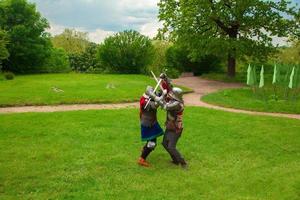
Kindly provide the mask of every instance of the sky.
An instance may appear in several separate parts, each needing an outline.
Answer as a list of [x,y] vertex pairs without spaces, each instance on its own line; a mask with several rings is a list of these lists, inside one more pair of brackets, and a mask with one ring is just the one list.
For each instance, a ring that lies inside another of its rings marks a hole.
[[[80,31],[88,32],[90,40],[97,43],[101,43],[106,37],[120,31],[131,29],[136,30],[152,38],[156,35],[158,28],[162,26],[157,18],[158,12],[158,8],[157,4],[160,0],[28,0],[31,2],[36,3],[38,11],[42,13],[43,17],[47,18],[50,23],[51,27],[48,31],[53,35],[61,34],[65,28],[74,28]],[[284,45],[285,43],[284,39],[278,38],[274,38],[274,43],[276,44]],[[291,0],[295,3],[300,4],[300,0]]]
[[104,38],[117,32],[129,29],[133,29],[138,31],[147,36],[152,37],[156,35],[158,28],[162,26],[158,21],[157,17],[158,13],[158,9],[157,4],[159,0],[29,0],[32,2],[36,3],[38,11],[46,18],[47,18],[50,23],[51,27],[48,31],[53,35],[61,34],[65,28],[74,28],[80,31],[88,32],[90,40],[97,43],[101,43],[104,39]]

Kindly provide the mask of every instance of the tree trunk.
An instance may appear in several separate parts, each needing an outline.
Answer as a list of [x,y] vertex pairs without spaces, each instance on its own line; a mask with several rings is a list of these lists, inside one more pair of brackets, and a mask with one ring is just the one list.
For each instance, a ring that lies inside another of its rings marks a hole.
[[[231,52],[230,50],[228,54],[228,58],[227,73],[228,77],[233,78],[235,77],[236,73],[236,48],[234,47],[232,47]],[[238,33],[238,28],[236,27],[229,31],[229,38],[234,41],[238,40],[237,39]]]
[[230,78],[234,78],[236,73],[236,58],[229,53],[228,56],[228,61],[227,70],[227,74]]

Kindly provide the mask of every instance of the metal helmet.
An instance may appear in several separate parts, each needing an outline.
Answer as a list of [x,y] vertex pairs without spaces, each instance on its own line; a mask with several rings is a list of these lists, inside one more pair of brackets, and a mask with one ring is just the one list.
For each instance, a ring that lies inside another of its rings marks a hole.
[[146,89],[145,94],[149,96],[152,92],[153,94],[154,88],[151,86],[147,86]]
[[171,80],[165,73],[161,73],[160,75],[160,79],[164,80],[167,84],[171,84]]
[[171,94],[172,98],[173,98],[178,101],[183,102],[183,93],[182,89],[178,88],[179,87],[174,87],[172,90],[172,96]]
[[167,77],[168,76],[164,73],[161,73],[160,76],[161,79],[166,79]]

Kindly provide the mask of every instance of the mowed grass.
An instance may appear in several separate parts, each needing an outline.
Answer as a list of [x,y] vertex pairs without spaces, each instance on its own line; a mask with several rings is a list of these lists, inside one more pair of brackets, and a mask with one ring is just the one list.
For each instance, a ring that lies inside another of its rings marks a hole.
[[0,81],[0,106],[6,106],[41,105],[69,104],[78,103],[106,103],[129,102],[136,101],[143,92],[148,84],[153,85],[156,83],[148,77],[140,75],[109,75],[87,74],[73,74],[56,74],[34,75],[16,76],[14,80],[6,81]]
[[[111,75],[89,74],[78,74],[73,73],[69,74],[54,74],[34,75],[16,76],[14,80],[6,81],[0,79],[0,107],[11,106],[42,105],[73,104],[106,103],[132,102],[139,100],[140,96],[144,92],[147,85],[155,86],[156,82],[148,76],[138,75]],[[186,93],[192,90],[182,87]]]
[[[250,88],[243,88],[241,89],[230,89],[224,90],[209,94],[201,98],[203,101],[208,103],[225,107],[242,109],[246,110],[266,112],[290,113],[295,114],[300,114],[300,97],[299,95],[295,97],[295,91],[289,93],[288,99],[282,96],[276,101],[272,95],[274,94],[272,88],[267,88],[264,93],[262,90],[254,94]],[[285,92],[281,92],[282,94]]]
[[[160,144],[149,157],[152,167],[148,169],[137,166],[136,162],[143,144],[140,142],[138,114],[138,109],[88,111],[83,111],[60,113],[20,114],[0,115],[0,199],[150,199],[190,199],[221,200],[225,199],[236,200],[248,199],[259,200],[300,200],[300,120],[243,115],[205,109],[188,107],[184,115],[185,129],[178,146],[190,165],[190,169],[186,171],[169,163],[170,159]],[[159,119],[162,123],[166,116],[160,111]]]

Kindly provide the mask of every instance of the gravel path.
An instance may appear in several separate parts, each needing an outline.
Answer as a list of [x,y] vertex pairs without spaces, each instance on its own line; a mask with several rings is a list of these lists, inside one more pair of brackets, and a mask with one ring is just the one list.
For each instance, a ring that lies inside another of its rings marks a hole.
[[[201,96],[220,90],[228,88],[236,88],[243,87],[243,84],[233,83],[227,83],[216,81],[202,79],[198,77],[182,77],[173,81],[175,84],[185,86],[194,90],[194,92],[184,95],[185,104],[188,106],[196,106],[225,111],[237,113],[243,113],[253,115],[258,115],[271,116],[291,118],[296,119],[300,119],[300,115],[294,114],[268,113],[262,112],[248,111],[217,106],[205,103],[200,100]],[[14,107],[10,107],[0,108],[0,113],[15,113],[38,112],[51,112],[85,110],[115,109],[130,108],[138,108],[138,102],[132,103],[108,104],[81,104],[69,105],[47,106],[36,106]]]
[[13,107],[8,107],[0,108],[0,113],[17,113],[38,112],[57,112],[68,111],[87,110],[91,110],[112,109],[132,108],[136,108],[140,105],[136,102],[132,103],[128,103],[112,104],[81,104],[67,105],[47,106],[33,106]]

